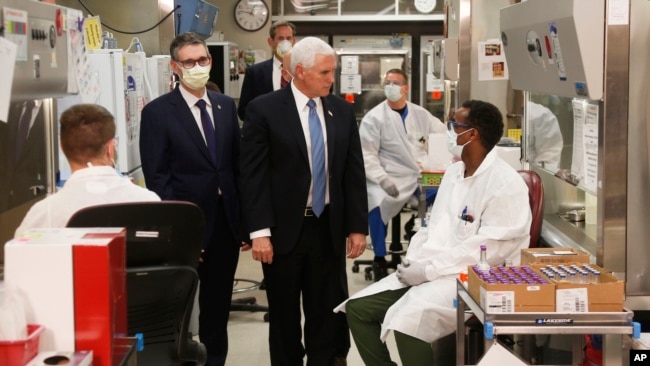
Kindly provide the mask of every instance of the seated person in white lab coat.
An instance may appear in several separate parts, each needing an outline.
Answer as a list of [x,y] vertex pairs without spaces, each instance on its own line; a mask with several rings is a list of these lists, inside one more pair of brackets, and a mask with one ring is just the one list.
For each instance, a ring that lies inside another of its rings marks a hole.
[[529,162],[538,164],[551,171],[555,172],[561,167],[559,167],[563,145],[563,139],[557,117],[549,109],[542,105],[529,101],[527,102],[527,112],[530,123],[529,144],[528,154],[529,156]]
[[15,237],[19,237],[24,231],[33,228],[43,228],[64,227],[73,214],[83,208],[101,204],[138,201],[160,201],[159,196],[153,192],[138,186],[116,171],[115,164],[116,149],[115,142],[115,134],[116,128],[113,116],[103,107],[93,104],[80,104],[69,108],[61,114],[60,127],[60,145],[69,163],[72,173],[62,189],[58,192],[34,204],[30,209],[15,233]]
[[453,115],[449,122],[448,143],[450,152],[462,159],[447,168],[431,211],[430,222],[413,236],[405,257],[396,272],[359,292],[334,310],[345,311],[351,332],[360,354],[366,365],[395,365],[384,342],[389,332],[393,329],[402,365],[431,365],[433,358],[431,342],[456,331],[456,310],[452,304],[456,293],[456,280],[460,272],[479,262],[481,244],[487,245],[487,261],[493,267],[511,258],[516,265],[520,260],[520,250],[528,246],[531,221],[527,187],[518,173],[497,155],[493,148],[503,135],[503,118],[495,106],[484,101],[466,101]]
[[418,197],[414,195],[418,187],[418,179],[421,171],[428,160],[428,140],[431,133],[446,133],[445,125],[425,109],[406,100],[408,93],[408,78],[402,69],[392,69],[386,72],[384,83],[384,91],[387,99],[370,110],[362,119],[359,131],[362,145],[367,184],[370,234],[375,256],[373,263],[373,269],[375,281],[387,276],[386,247],[386,232],[388,223],[410,199],[416,202]]

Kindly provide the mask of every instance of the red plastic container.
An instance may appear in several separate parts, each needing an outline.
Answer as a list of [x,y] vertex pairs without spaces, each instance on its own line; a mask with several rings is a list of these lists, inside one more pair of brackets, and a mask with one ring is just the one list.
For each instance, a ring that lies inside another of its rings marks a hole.
[[0,341],[0,365],[7,366],[23,366],[33,359],[38,354],[40,334],[44,331],[44,326],[33,324],[27,324],[27,331],[28,335],[26,339],[10,341]]

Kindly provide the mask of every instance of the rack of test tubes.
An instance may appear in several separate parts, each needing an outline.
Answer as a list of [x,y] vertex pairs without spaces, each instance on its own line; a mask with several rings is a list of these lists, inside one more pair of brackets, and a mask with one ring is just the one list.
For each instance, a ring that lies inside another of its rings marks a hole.
[[502,266],[492,267],[487,270],[482,270],[477,267],[479,266],[471,266],[472,269],[481,280],[488,284],[526,284],[530,285],[539,284],[549,284],[548,279],[543,277],[530,266]]
[[601,271],[588,264],[572,264],[568,265],[560,264],[555,265],[549,264],[544,267],[538,269],[551,280],[557,282],[564,282],[580,284],[597,284],[601,283]]

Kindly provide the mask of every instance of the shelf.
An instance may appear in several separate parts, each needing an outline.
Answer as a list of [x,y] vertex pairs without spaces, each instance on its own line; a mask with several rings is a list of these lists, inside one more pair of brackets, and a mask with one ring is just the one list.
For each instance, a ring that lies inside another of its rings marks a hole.
[[413,15],[368,15],[353,14],[349,15],[295,15],[273,16],[271,18],[273,22],[278,21],[302,22],[306,21],[313,22],[343,22],[347,21],[354,22],[392,22],[415,21],[438,21],[442,22],[444,19],[444,14]]
[[291,0],[272,1],[272,20],[300,21],[351,21],[355,22],[418,21],[444,21],[444,1],[434,1],[434,8],[424,9],[416,7],[413,0]]
[[576,223],[572,223],[563,219],[555,214],[545,214],[541,235],[544,240],[552,247],[570,247],[575,249],[584,250],[590,254],[592,263],[596,263],[596,233],[597,225],[593,224],[585,224],[584,222]]

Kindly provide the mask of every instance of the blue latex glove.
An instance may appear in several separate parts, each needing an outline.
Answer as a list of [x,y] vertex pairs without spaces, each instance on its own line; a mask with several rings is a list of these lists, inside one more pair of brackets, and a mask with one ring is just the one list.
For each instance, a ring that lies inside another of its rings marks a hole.
[[400,282],[407,285],[411,286],[415,286],[428,281],[425,271],[426,264],[419,262],[412,262],[404,257],[401,264],[398,265],[396,275]]

